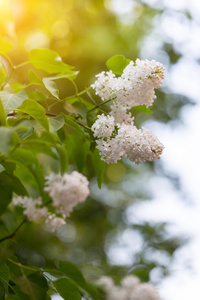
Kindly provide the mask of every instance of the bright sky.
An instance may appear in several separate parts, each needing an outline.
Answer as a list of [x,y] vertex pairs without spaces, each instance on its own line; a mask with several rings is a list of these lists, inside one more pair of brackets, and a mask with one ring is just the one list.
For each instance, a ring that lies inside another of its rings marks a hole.
[[[153,6],[166,7],[165,13],[159,21],[159,25],[148,39],[141,53],[141,58],[153,58],[159,60],[166,65],[166,74],[165,85],[169,87],[175,93],[180,93],[190,97],[198,104],[193,107],[186,106],[182,111],[182,124],[171,126],[154,122],[149,122],[146,127],[151,128],[165,146],[164,153],[159,163],[163,165],[166,171],[172,172],[180,177],[182,188],[182,193],[176,191],[172,185],[164,178],[153,178],[149,183],[154,195],[154,201],[146,201],[130,207],[127,211],[127,216],[129,220],[137,218],[141,220],[152,221],[171,222],[169,229],[174,234],[179,234],[183,237],[189,236],[191,240],[186,246],[176,252],[170,275],[159,284],[158,287],[162,300],[200,300],[200,221],[200,175],[199,177],[200,163],[199,152],[200,144],[200,67],[197,61],[200,57],[200,0],[145,0],[144,2],[149,3]],[[142,246],[139,236],[131,236],[133,232],[125,232],[123,238],[124,248],[116,247],[110,250],[110,257],[115,257],[117,256],[118,263],[127,263],[134,252],[140,250],[134,248],[131,243],[125,242],[133,239],[137,242],[138,248]],[[184,56],[174,68],[168,69],[168,60],[158,48],[163,39],[166,39],[176,47]],[[113,0],[112,9],[121,16],[126,15],[135,4],[133,0]],[[193,17],[193,21],[189,23],[182,13],[186,8]],[[159,269],[152,274],[152,279],[155,283],[159,277]],[[154,57],[155,53],[159,57]],[[159,190],[154,187],[159,186]],[[59,299],[55,296],[54,300]]]
[[[182,193],[176,191],[172,185],[164,178],[153,178],[150,183],[154,197],[154,201],[148,201],[134,205],[127,210],[127,215],[130,221],[136,219],[148,221],[162,222],[166,221],[172,224],[170,229],[173,234],[179,234],[183,237],[190,236],[190,242],[176,253],[175,256],[171,275],[164,279],[158,287],[162,300],[200,300],[200,294],[199,286],[200,282],[200,188],[200,177],[199,175],[200,165],[199,153],[200,145],[200,67],[199,63],[200,55],[200,0],[164,0],[162,1],[152,0],[143,1],[155,7],[165,7],[166,9],[161,19],[157,20],[158,25],[143,47],[141,54],[142,58],[156,59],[161,61],[166,67],[166,73],[165,86],[169,87],[172,92],[188,96],[198,104],[193,107],[185,106],[181,113],[183,123],[172,127],[154,122],[149,122],[145,127],[151,128],[165,146],[164,153],[159,163],[163,165],[166,171],[176,174],[180,177],[182,189]],[[163,39],[173,43],[174,47],[184,55],[182,59],[172,68],[168,70],[168,59],[159,48],[162,43]],[[124,0],[113,0],[113,9],[121,16],[127,14],[129,9],[134,5],[134,1],[127,0],[127,7]],[[121,258],[121,262],[128,264],[130,253],[134,254],[134,250],[127,242],[125,247],[117,249],[119,255],[117,259]],[[182,12],[186,10],[189,11],[193,18],[193,22],[189,22]],[[155,283],[160,274],[159,271],[152,274],[152,279]],[[113,258],[113,253],[117,248],[110,252],[110,257]],[[159,190],[154,187],[159,186]]]

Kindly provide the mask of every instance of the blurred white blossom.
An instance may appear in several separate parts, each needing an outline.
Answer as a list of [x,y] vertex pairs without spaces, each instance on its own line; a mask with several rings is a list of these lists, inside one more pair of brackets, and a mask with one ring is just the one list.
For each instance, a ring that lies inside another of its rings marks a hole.
[[104,290],[106,294],[106,300],[160,300],[159,294],[154,286],[148,283],[141,283],[138,277],[137,277],[133,275],[129,275],[125,277],[122,280],[120,285],[115,285],[113,281],[110,277],[104,276],[103,276],[95,283],[100,286],[104,289]]
[[82,202],[84,202],[90,193],[89,187],[89,183],[86,177],[74,170],[71,174],[64,174],[63,176],[52,173],[46,177],[46,186],[44,190],[49,194],[53,201],[52,205],[56,208],[56,212],[61,214],[64,217],[68,217],[76,205]]
[[52,199],[52,204],[55,208],[56,213],[61,214],[61,217],[53,213],[49,212],[47,207],[42,203],[42,198],[33,199],[29,197],[25,196],[15,196],[11,202],[16,206],[21,206],[23,209],[23,214],[27,216],[28,220],[33,221],[37,221],[43,218],[48,228],[52,231],[54,231],[66,224],[64,218],[69,216],[74,207],[79,203],[84,202],[90,193],[89,187],[89,183],[86,177],[79,173],[75,171],[70,174],[65,174],[62,176],[58,174],[51,173],[50,175],[46,177],[46,185],[44,189],[49,195]]
[[63,218],[59,217],[58,217],[54,214],[49,214],[49,215],[46,220],[45,223],[47,226],[52,232],[58,229],[62,226],[66,224],[65,220]]
[[45,207],[41,207],[42,203],[42,199],[40,198],[35,199],[33,200],[32,198],[25,196],[26,197],[16,196],[18,197],[14,197],[12,201],[14,205],[20,206],[24,209],[23,213],[27,216],[28,220],[33,221],[37,221],[40,219],[48,216],[48,209]]

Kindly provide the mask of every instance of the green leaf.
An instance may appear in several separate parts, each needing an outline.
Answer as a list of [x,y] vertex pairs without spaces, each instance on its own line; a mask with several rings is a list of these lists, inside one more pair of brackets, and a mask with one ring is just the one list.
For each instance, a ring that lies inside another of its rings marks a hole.
[[3,170],[1,171],[6,170],[7,173],[13,175],[13,173],[15,169],[15,164],[14,163],[10,163],[6,161],[1,163],[1,167],[3,167]]
[[83,103],[86,107],[88,111],[89,110],[92,109],[96,106],[95,105],[85,100],[84,98],[80,97],[73,97],[75,98],[67,99],[66,98],[67,103],[72,104],[73,104],[78,101],[79,102]]
[[83,120],[84,118],[85,120],[87,113],[87,108],[85,104],[79,101],[77,101],[72,104],[68,104],[70,103],[65,102],[64,107],[68,112],[77,114],[81,116]]
[[34,152],[26,150],[22,148],[17,148],[13,154],[12,152],[12,154],[8,160],[13,161],[17,163],[19,163],[30,168],[37,169],[37,166],[39,166],[39,162],[37,157],[34,153]]
[[[5,91],[1,91],[0,94],[0,98],[4,107],[4,109],[11,110],[17,109],[23,102],[24,100],[28,98],[28,96],[25,91],[21,91],[17,93],[13,94],[9,93]],[[5,113],[8,114],[9,112],[9,111]]]
[[5,172],[4,171],[0,173],[0,196],[1,194],[0,203],[0,215],[4,212],[11,201],[12,199],[12,188],[9,184],[11,183],[9,182],[8,184],[7,177],[4,177]]
[[28,75],[29,77],[29,79],[30,83],[34,84],[38,84],[43,86],[44,85],[42,79],[31,70],[30,70]]
[[103,160],[102,162],[98,149],[97,150],[96,148],[92,154],[92,160],[94,169],[97,176],[98,186],[100,189],[104,178],[105,168],[106,168],[106,164]]
[[55,82],[51,80],[47,77],[48,78],[43,78],[43,82],[45,87],[55,98],[59,99],[59,91],[57,87]]
[[11,295],[7,296],[6,300],[20,300],[20,298],[16,295]]
[[55,117],[50,117],[49,120],[50,132],[56,132],[60,129],[65,125],[65,122],[63,116],[59,115]]
[[58,292],[64,299],[65,300],[81,300],[81,296],[76,285],[70,280],[66,278],[61,278],[53,282],[53,286],[54,285]]
[[11,202],[12,198],[12,192],[8,186],[2,186],[0,183],[0,191],[1,195],[0,206],[0,215],[2,215],[5,211],[10,202]]
[[14,132],[14,130],[6,127],[1,126],[3,127],[0,127],[0,138],[1,136],[0,143],[0,153],[6,156],[10,155],[9,154],[10,149],[11,151],[12,145],[12,136]]
[[132,112],[136,111],[134,112],[143,112],[147,114],[150,114],[151,112],[151,110],[144,105],[137,105],[139,106],[134,106],[131,110]]
[[86,159],[86,157],[89,151],[89,146],[87,140],[77,134],[70,134],[66,136],[65,145],[67,146],[65,146],[69,154],[69,158],[74,162],[76,163],[79,171],[81,172],[83,169],[85,165]]
[[15,128],[18,135],[21,141],[22,141],[32,135],[34,131],[33,127],[32,120],[22,120],[21,122],[17,124],[14,128]]
[[42,153],[55,159],[58,160],[58,158],[54,152],[52,151],[51,147],[41,140],[37,139],[27,139],[25,142],[24,146],[23,148],[28,150],[30,151],[34,151],[36,153]]
[[6,116],[3,105],[1,99],[0,100],[0,125],[2,126],[6,126],[7,123]]
[[33,121],[33,127],[35,130],[35,131],[39,137],[40,137],[43,132],[45,131],[44,127],[39,124],[39,123],[35,121],[34,123]]
[[56,80],[64,78],[70,79],[70,80],[76,76],[75,73],[79,73],[77,72],[71,71],[72,74],[60,75],[55,76],[51,77],[45,77],[42,79],[31,70],[29,72],[29,79],[31,84],[35,84],[43,86],[55,97],[58,99],[59,99],[59,91],[55,82],[53,81]]
[[4,181],[6,178],[6,184],[9,185],[11,190],[17,194],[23,196],[28,196],[27,190],[25,188],[19,179],[11,174],[5,173],[7,172],[2,172],[0,175],[0,180],[2,175],[3,177],[4,175]]
[[59,265],[59,271],[60,271],[69,278],[75,282],[90,295],[96,300],[100,300],[97,290],[90,284],[86,281],[83,275],[77,266],[70,262],[66,261],[62,261]]
[[[27,294],[29,295],[31,300],[44,300],[47,292],[48,291],[48,287],[47,280],[43,276],[36,273],[33,273],[28,276],[27,277],[28,280],[30,285],[29,284],[29,289]],[[31,295],[29,291],[29,290],[31,289]],[[22,290],[22,291],[26,292],[23,290]]]
[[47,131],[43,131],[45,132],[42,132],[41,137],[42,141],[43,141],[50,145],[55,146],[58,144],[56,143],[60,143],[60,140],[57,134],[48,132]]
[[19,179],[16,177],[10,174],[9,174],[5,171],[4,171],[0,173],[0,196],[1,194],[0,203],[0,214],[2,214],[6,209],[12,198],[12,193],[15,192],[16,194],[24,196],[24,195],[28,195],[27,191],[26,190]]
[[[0,266],[0,279],[3,285],[4,289],[4,290],[8,291],[8,286],[7,282],[9,282],[10,276],[10,272],[9,268],[6,263],[1,263]],[[1,300],[1,296],[0,299]],[[4,280],[1,280],[2,279]]]
[[33,100],[27,99],[29,100],[25,100],[20,107],[19,111],[26,113],[36,120],[39,124],[41,124],[48,132],[49,128],[49,125],[48,120],[46,116],[45,110],[40,104]]
[[117,55],[113,56],[109,59],[107,60],[106,64],[107,68],[113,72],[115,74],[120,75],[122,74],[125,67],[129,64],[130,60],[125,58],[125,56],[121,55]]
[[86,281],[84,277],[78,267],[72,263],[68,261],[62,261],[59,263],[59,267],[58,269],[65,275],[74,281],[78,284],[80,285],[84,283],[85,285]]
[[78,125],[74,119],[74,118],[71,117],[67,115],[63,114],[62,115],[64,118],[66,125],[70,127],[76,132],[81,135],[85,137],[86,135],[79,125]]
[[[19,170],[25,168],[28,172],[26,173],[33,177],[31,179],[34,177],[35,187],[36,185],[39,189],[41,196],[45,194],[43,190],[44,184],[44,180],[42,171],[40,166],[39,161],[35,153],[32,151],[27,150],[22,148],[19,148],[15,150],[15,151],[7,160],[7,161],[16,163],[16,164],[20,166]],[[19,179],[20,177],[20,173],[16,172],[15,173]],[[26,179],[29,181],[29,178]]]
[[11,50],[12,46],[13,45],[9,42],[5,40],[2,40],[2,38],[0,38],[0,53],[5,55],[5,57],[7,53]]
[[77,71],[67,71],[67,73],[63,72],[63,73],[58,74],[55,76],[47,77],[51,80],[55,80],[64,79],[74,80],[77,76],[79,72]]
[[67,74],[68,73],[70,74],[72,67],[64,63],[59,55],[55,52],[49,49],[32,49],[29,54],[29,60],[32,65],[36,68],[41,69],[50,74],[63,72]]
[[24,85],[18,82],[12,82],[14,83],[10,83],[10,87],[13,89],[14,93],[17,93],[23,90],[25,87]]
[[15,293],[18,297],[19,300],[30,300],[30,297],[21,291],[19,286],[15,285],[17,286],[12,286],[12,290],[13,289]]
[[[5,300],[5,290],[4,285],[0,280],[0,300]],[[1,280],[1,275],[0,278]]]
[[3,63],[2,64],[2,60],[0,56],[0,85],[5,81],[6,77],[6,70]]
[[57,151],[58,151],[60,162],[60,168],[61,174],[63,174],[68,170],[69,160],[68,153],[66,149],[62,146],[56,146]]
[[87,291],[88,294],[92,296],[93,299],[97,300],[101,300],[101,299],[98,292],[96,288],[89,283],[85,283],[87,284],[82,288],[86,291]]
[[34,175],[31,170],[31,169],[28,168],[28,166],[25,166],[21,164],[18,162],[16,162],[15,174],[21,181],[27,185],[28,185],[35,188],[36,189],[38,189],[38,185]]
[[43,92],[39,91],[32,91],[34,92],[28,91],[27,93],[30,99],[33,99],[37,101],[45,101],[47,98],[45,94]]

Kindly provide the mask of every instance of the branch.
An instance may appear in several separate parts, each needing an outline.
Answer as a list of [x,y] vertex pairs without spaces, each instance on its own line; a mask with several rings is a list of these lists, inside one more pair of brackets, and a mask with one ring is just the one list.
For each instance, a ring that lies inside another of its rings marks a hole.
[[[50,113],[46,112],[47,117],[48,116],[52,116],[53,117],[58,116],[58,114]],[[8,116],[15,116],[16,114],[15,110],[14,112],[9,113]]]
[[93,108],[89,110],[88,109],[88,113],[96,109],[109,102],[113,100],[114,99],[110,99],[97,105]]
[[14,238],[16,234],[23,225],[27,220],[28,219],[24,219],[15,230],[14,232],[9,235],[5,237],[0,239],[0,243],[8,239],[10,239]]

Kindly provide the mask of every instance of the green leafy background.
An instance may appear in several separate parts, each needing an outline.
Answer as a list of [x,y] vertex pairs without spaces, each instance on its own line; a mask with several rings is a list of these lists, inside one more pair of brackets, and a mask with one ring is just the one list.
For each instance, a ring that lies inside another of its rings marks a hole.
[[[50,233],[42,223],[37,224],[25,223],[13,238],[2,242],[0,249],[0,299],[48,299],[57,292],[65,299],[81,299],[81,294],[90,299],[105,299],[104,295],[94,287],[95,280],[104,274],[113,277],[117,282],[128,273],[135,274],[143,281],[150,281],[150,272],[158,267],[161,271],[160,281],[168,274],[168,265],[148,257],[148,252],[164,254],[172,260],[174,253],[185,241],[179,237],[169,234],[166,223],[152,224],[148,222],[135,222],[130,224],[125,217],[126,208],[139,201],[151,199],[151,195],[144,182],[145,175],[154,176],[159,168],[152,162],[139,167],[124,161],[108,166],[100,160],[99,154],[95,147],[94,139],[88,127],[92,125],[98,112],[109,112],[109,104],[102,105],[100,100],[92,90],[86,90],[95,79],[95,74],[110,68],[119,76],[130,59],[134,60],[139,57],[145,40],[150,34],[154,26],[154,20],[164,13],[161,9],[153,8],[138,0],[132,12],[136,17],[131,23],[124,23],[109,9],[110,1],[80,1],[76,0],[64,1],[44,0],[22,1],[16,15],[17,1],[10,0],[0,12],[0,33],[3,38],[0,42],[0,83],[1,87],[0,96],[0,150],[1,154],[0,193],[1,206],[0,235],[2,239],[12,233],[23,220],[22,213],[19,209],[12,209],[8,206],[11,201],[13,193],[35,197],[41,195],[46,202],[50,198],[43,192],[44,176],[51,171],[64,173],[76,169],[90,179],[93,192],[86,202],[75,208],[66,225],[54,233]],[[133,109],[137,126],[150,119],[170,124],[179,119],[181,107],[191,103],[190,99],[161,88],[156,94],[158,99],[150,110],[141,106]],[[108,248],[119,242],[121,235],[128,229],[142,238],[142,250],[131,257],[129,264],[119,265],[109,262]],[[175,65],[181,56],[174,47],[163,40],[160,49],[168,56],[169,66]],[[133,191],[131,195],[121,188],[123,181],[128,175],[132,178]],[[105,190],[104,196],[97,196],[100,187]],[[112,194],[123,193],[119,201],[116,195],[111,202]],[[177,179],[167,174],[171,181],[176,185]],[[100,105],[99,109],[94,109],[96,105]],[[4,85],[9,81],[9,86]]]

